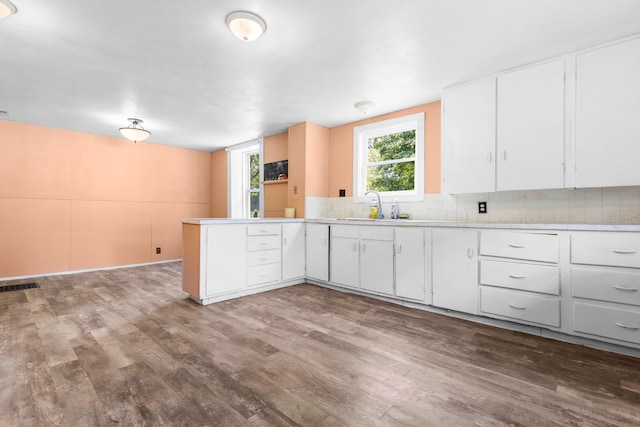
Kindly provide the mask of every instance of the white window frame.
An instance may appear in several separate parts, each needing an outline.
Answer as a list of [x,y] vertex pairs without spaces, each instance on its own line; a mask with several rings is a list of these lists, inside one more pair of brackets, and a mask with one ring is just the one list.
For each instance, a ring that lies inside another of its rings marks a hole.
[[[355,202],[367,202],[371,200],[371,195],[365,196],[366,189],[367,153],[369,139],[381,136],[412,130],[416,130],[415,153],[414,190],[387,192],[379,192],[383,202],[390,202],[394,200],[403,201],[424,201],[424,131],[425,113],[418,113],[397,118],[355,127],[353,142],[354,151],[353,178],[353,198]],[[394,160],[387,163],[395,163]]]
[[260,216],[264,217],[264,198],[263,175],[264,171],[263,152],[263,140],[259,139],[249,142],[227,147],[227,157],[228,185],[227,216],[230,218],[249,218],[251,214],[249,211],[249,195],[252,190],[249,185],[249,165],[248,161],[249,155],[258,151],[259,155],[260,186],[258,190],[260,194]]

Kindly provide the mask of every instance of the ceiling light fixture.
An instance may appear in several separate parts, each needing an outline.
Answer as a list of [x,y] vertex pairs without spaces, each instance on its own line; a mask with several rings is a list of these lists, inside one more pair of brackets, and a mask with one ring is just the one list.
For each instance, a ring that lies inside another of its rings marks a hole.
[[132,123],[127,127],[123,127],[119,129],[120,133],[126,138],[130,140],[135,142],[142,141],[146,139],[150,136],[150,132],[146,130],[141,126],[142,120],[135,118],[126,119]]
[[354,108],[355,108],[360,112],[365,115],[372,111],[375,107],[376,105],[374,102],[370,101],[361,101],[354,104]]
[[8,0],[0,0],[0,19],[5,18],[17,12],[17,8]]
[[260,17],[250,12],[242,11],[235,11],[226,16],[226,24],[235,36],[244,41],[253,41],[260,37],[266,30],[266,22]]

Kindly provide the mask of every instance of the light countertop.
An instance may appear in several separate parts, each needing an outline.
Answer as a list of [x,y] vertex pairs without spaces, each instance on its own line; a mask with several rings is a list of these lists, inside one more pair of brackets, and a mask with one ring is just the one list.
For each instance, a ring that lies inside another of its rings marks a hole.
[[615,231],[640,232],[640,224],[564,224],[542,223],[496,223],[453,221],[425,220],[395,220],[385,219],[381,220],[365,218],[324,218],[314,219],[292,218],[250,218],[244,219],[222,218],[186,218],[181,221],[186,224],[207,225],[236,224],[271,223],[294,223],[298,222],[317,223],[336,225],[365,225],[388,226],[435,227],[464,228],[497,229],[546,230],[571,231]]

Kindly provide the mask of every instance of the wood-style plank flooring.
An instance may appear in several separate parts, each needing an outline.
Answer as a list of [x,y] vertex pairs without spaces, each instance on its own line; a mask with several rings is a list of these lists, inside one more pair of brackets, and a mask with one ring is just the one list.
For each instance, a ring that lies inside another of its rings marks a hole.
[[187,426],[399,426],[607,426],[640,425],[640,359],[623,356],[473,323],[310,285],[301,285],[202,307],[188,299],[180,288],[180,262],[35,279],[42,288],[0,294],[0,426],[182,425]]

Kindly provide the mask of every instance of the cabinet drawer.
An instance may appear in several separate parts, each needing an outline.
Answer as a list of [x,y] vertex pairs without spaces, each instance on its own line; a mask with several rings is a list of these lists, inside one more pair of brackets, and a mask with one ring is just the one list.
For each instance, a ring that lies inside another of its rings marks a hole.
[[609,338],[640,344],[640,311],[635,311],[603,306],[595,304],[574,303],[574,331]]
[[556,263],[558,262],[559,246],[557,234],[543,234],[516,232],[495,231],[482,231],[481,238],[481,255]]
[[270,235],[280,235],[281,231],[281,224],[250,224],[247,228],[247,233],[249,236]]
[[373,240],[394,241],[394,231],[392,227],[378,226],[363,226],[360,230],[360,238],[363,239]]
[[280,262],[281,258],[281,251],[277,249],[272,250],[268,250],[260,251],[248,252],[247,257],[247,265],[250,266],[260,265]]
[[481,284],[513,289],[543,293],[554,295],[559,295],[560,289],[559,269],[557,266],[528,264],[488,260],[482,260],[480,270],[481,274],[480,279]]
[[560,301],[558,298],[548,297],[521,292],[487,287],[481,285],[481,297],[480,310],[484,313],[492,314],[554,327],[560,327]]
[[640,268],[640,233],[607,233],[603,234],[595,232],[587,234],[573,234],[571,237],[571,262],[578,264],[586,264]]
[[358,238],[359,236],[359,226],[341,225],[332,225],[330,231],[332,237],[337,237]]
[[600,269],[577,267],[571,268],[572,286],[572,296],[582,298],[634,305],[640,306],[640,272],[626,271],[602,268]]
[[248,238],[247,247],[247,251],[259,251],[273,249],[280,249],[280,236],[252,236]]
[[250,286],[257,285],[270,282],[279,281],[280,279],[280,263],[273,263],[264,265],[252,266],[247,268],[247,285]]

